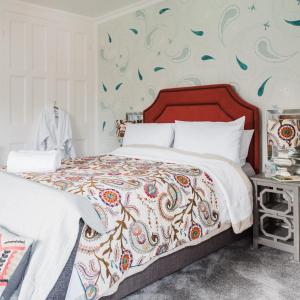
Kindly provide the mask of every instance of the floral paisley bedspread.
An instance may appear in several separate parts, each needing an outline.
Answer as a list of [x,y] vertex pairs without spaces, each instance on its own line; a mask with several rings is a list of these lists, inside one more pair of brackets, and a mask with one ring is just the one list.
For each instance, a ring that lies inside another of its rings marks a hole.
[[75,263],[76,268],[86,293],[87,299],[97,299],[114,291],[122,280],[138,271],[141,267],[179,247],[181,248],[190,244],[200,242],[209,236],[217,233],[229,227],[228,220],[221,220],[219,192],[214,181],[211,176],[197,168],[191,166],[112,155],[104,155],[96,157],[88,157],[64,162],[61,169],[55,173],[43,174],[23,174],[23,177],[52,187],[88,198],[93,204],[106,229],[106,234],[100,235],[86,225],[83,230]]

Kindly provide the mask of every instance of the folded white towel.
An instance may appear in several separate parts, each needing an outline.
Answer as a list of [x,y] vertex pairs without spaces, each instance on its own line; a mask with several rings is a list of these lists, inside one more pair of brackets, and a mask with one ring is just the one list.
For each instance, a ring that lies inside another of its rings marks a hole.
[[276,158],[274,159],[273,160],[273,161],[276,165],[285,167],[289,167],[293,165],[296,162],[292,159]]
[[60,155],[58,151],[52,150],[54,151],[11,151],[8,156],[7,167],[7,171],[11,173],[36,172],[40,173],[49,172],[54,172],[61,167],[61,162]]

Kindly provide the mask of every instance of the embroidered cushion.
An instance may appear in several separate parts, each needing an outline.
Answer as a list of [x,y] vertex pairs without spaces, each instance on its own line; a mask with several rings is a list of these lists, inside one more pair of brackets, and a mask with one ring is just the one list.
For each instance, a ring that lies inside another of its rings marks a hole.
[[31,239],[21,237],[14,234],[8,231],[0,226],[0,300],[10,299],[14,292],[18,287],[21,281],[26,269],[29,259],[32,242]]
[[279,121],[273,120],[268,120],[268,145],[270,146],[274,145],[280,149],[284,149],[286,150],[295,148],[300,146],[300,120],[296,119],[284,119]]

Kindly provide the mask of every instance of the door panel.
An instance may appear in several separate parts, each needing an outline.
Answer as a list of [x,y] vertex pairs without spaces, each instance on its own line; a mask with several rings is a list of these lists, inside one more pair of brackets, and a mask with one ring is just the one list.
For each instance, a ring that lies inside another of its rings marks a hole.
[[86,155],[94,153],[95,145],[94,141],[95,103],[93,62],[94,53],[93,34],[93,28],[92,23],[84,28],[80,22],[53,22],[49,19],[43,19],[22,14],[2,11],[0,7],[0,60],[1,64],[0,77],[0,102],[1,106],[0,113],[0,164],[5,164],[9,150],[32,149],[38,118],[45,106],[53,105],[54,102],[69,113],[71,118],[75,148],[80,155]]

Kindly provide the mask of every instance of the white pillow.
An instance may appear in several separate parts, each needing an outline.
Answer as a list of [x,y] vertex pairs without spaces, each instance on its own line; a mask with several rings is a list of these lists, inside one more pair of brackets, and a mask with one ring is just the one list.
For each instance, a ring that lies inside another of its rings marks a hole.
[[234,162],[240,165],[240,156],[241,142],[245,120],[245,116],[232,122],[187,122],[175,121],[175,135],[174,148],[201,154],[213,154],[221,156]]
[[129,124],[127,125],[123,141],[123,146],[134,145],[149,145],[165,147],[170,147],[173,142],[174,138],[174,124],[168,123],[144,123],[142,124]]
[[250,163],[244,163],[246,164],[242,166],[242,169],[248,177],[251,177],[255,175],[256,174],[254,169],[253,168]]
[[246,164],[246,160],[248,155],[250,145],[254,131],[255,130],[244,130],[243,133],[241,142],[240,157],[240,165],[243,166]]

